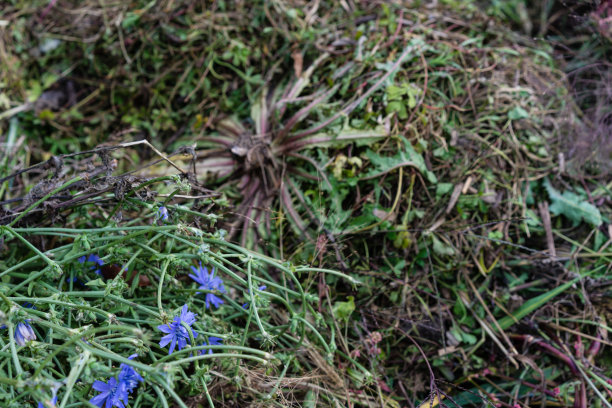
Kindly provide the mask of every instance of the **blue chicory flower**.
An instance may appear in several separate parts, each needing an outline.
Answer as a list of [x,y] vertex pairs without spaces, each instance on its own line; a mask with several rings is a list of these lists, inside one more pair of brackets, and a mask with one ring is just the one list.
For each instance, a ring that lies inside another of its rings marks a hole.
[[25,345],[27,341],[31,341],[36,340],[36,335],[33,330],[33,329],[28,322],[30,319],[24,321],[17,324],[15,331],[15,340],[18,345],[23,346]]
[[114,377],[109,379],[108,383],[101,381],[95,381],[92,387],[95,390],[101,393],[89,400],[90,403],[99,407],[110,408],[115,407],[124,408],[128,400],[128,392],[126,387],[126,383],[119,381]]
[[[15,329],[14,336],[15,340],[19,346],[24,346],[27,341],[31,341],[36,340],[36,335],[29,323],[33,319],[25,319],[17,324]],[[28,302],[23,304],[22,306],[27,308],[36,309],[32,304]],[[5,325],[1,325],[0,329],[5,329],[8,327]]]
[[[120,367],[121,370],[118,376],[118,381],[124,383],[128,393],[131,393],[134,389],[138,387],[139,382],[143,382],[144,381],[143,377],[138,374],[134,368],[126,364],[122,363]],[[131,360],[139,355],[133,354],[127,358]]]
[[[213,267],[211,273],[209,273],[207,268],[202,266],[200,261],[198,269],[191,265],[191,268],[194,273],[189,275],[194,281],[200,284],[199,289],[210,291],[217,290],[221,293],[227,293],[221,278],[215,276],[215,271]],[[224,302],[222,299],[212,293],[207,293],[205,300],[206,308],[210,308],[211,302],[218,309]]]
[[[78,258],[78,262],[82,264],[86,263],[84,262],[90,262],[95,264],[91,266],[90,265],[90,270],[95,270],[95,274],[101,275],[101,271],[100,267],[104,265],[104,262],[98,255],[94,254],[90,254],[88,257],[84,256]],[[98,268],[95,268],[97,264]]]
[[[222,345],[222,338],[220,338],[213,336],[209,336],[208,338],[208,342],[204,342],[202,345],[204,346],[209,345],[211,346]],[[211,349],[207,349],[209,350],[202,350],[201,349],[200,354],[213,354],[213,350]]]
[[[189,312],[187,304],[185,304],[182,308],[180,316],[175,316],[173,322],[165,325],[161,325],[157,327],[161,332],[166,333],[166,336],[162,337],[160,343],[159,342],[160,347],[164,347],[170,343],[169,354],[172,354],[177,344],[179,350],[183,349],[190,340],[189,334],[186,328],[181,323],[185,323],[190,327],[196,320],[196,314]],[[198,336],[198,332],[192,331],[194,339]]]
[[[51,401],[52,406],[56,406],[57,404],[57,396],[54,396]],[[37,408],[48,408],[42,402],[38,402]]]
[[156,219],[160,219],[164,221],[167,221],[169,217],[167,207],[163,206],[160,206],[156,212]]

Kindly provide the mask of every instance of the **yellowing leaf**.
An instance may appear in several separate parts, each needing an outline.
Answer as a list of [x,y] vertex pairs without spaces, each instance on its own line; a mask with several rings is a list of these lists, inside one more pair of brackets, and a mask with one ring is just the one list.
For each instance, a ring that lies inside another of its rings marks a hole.
[[440,402],[440,396],[443,400],[445,397],[439,393],[432,393],[429,397],[420,404],[419,404],[417,408],[432,408],[438,406]]

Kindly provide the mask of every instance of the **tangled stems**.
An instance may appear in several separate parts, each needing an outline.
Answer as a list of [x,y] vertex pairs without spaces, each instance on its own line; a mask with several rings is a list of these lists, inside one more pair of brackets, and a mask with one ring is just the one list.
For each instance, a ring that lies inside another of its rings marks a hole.
[[[251,307],[256,320],[257,326],[258,326],[265,341],[272,341],[271,336],[267,333],[263,327],[260,319],[256,302],[251,302]],[[254,290],[252,282],[252,258],[249,257],[247,264],[247,273],[249,293],[251,297],[254,296]]]
[[[127,358],[109,351],[100,349],[95,344],[82,339],[89,338],[99,332],[118,331],[130,332],[136,335],[137,329],[119,325],[111,325],[102,327],[90,328],[75,336],[74,331],[41,319],[35,323],[49,327],[67,336],[71,336],[69,340],[59,346],[39,364],[31,363],[37,367],[33,375],[34,379],[40,375],[42,370],[59,354],[75,343],[93,355],[99,358],[129,365],[148,375],[148,378],[154,378],[160,366],[170,366],[181,365],[193,361],[227,357],[236,358],[244,358],[265,364],[273,357],[270,353],[247,347],[227,345],[187,347],[172,354],[161,358],[151,365],[147,365]],[[196,351],[208,349],[246,352],[251,354],[218,353],[214,354],[204,354],[168,362],[181,354],[191,353]],[[21,366],[16,363],[16,368]],[[159,381],[162,386],[164,381]]]
[[[18,303],[28,302],[45,306],[42,310],[27,310],[32,324],[45,328],[46,336],[67,339],[62,343],[46,344],[48,352],[43,361],[34,361],[19,355],[14,338],[9,337],[11,362],[18,374],[32,367],[36,381],[56,370],[55,365],[65,360],[64,355],[81,355],[70,371],[64,390],[73,386],[72,378],[81,372],[87,360],[96,359],[114,364],[126,364],[138,371],[150,387],[157,392],[163,405],[168,406],[163,394],[173,398],[178,406],[186,406],[168,384],[164,372],[194,363],[196,372],[202,372],[201,364],[226,359],[236,359],[266,365],[276,358],[273,354],[246,346],[249,339],[261,335],[265,344],[275,342],[286,347],[310,343],[307,338],[312,336],[329,357],[333,352],[324,336],[310,321],[309,315],[317,314],[312,305],[317,297],[307,293],[298,278],[299,274],[311,272],[334,274],[354,284],[354,279],[334,271],[293,266],[250,251],[194,228],[177,225],[149,225],[84,229],[50,228],[4,228],[4,233],[22,242],[29,235],[52,235],[73,241],[42,252],[28,246],[27,258],[1,272],[0,276],[8,276],[7,290],[0,294],[9,308]],[[201,261],[204,267],[213,268],[228,288],[227,293],[214,292],[218,296],[223,296],[224,305],[213,312],[209,310],[204,313],[206,319],[195,321],[187,331],[189,338],[184,348],[166,356],[158,346],[159,334],[154,328],[167,323],[168,311],[174,310],[191,297],[190,308],[202,303],[202,294],[213,292],[184,286],[177,274],[185,275],[195,259]],[[72,290],[72,280],[68,290],[62,290],[65,278],[46,274],[55,265],[69,273],[70,278],[88,279],[85,275],[93,273],[88,266],[78,263],[78,259],[94,253],[107,265],[120,261],[123,269],[131,268],[147,275],[153,288],[132,289],[129,293],[140,293],[138,298],[124,297],[121,272],[103,283],[107,288],[93,290]],[[273,324],[261,310],[260,296],[287,312],[289,324]],[[226,330],[210,330],[209,325],[216,320],[239,331],[238,344],[210,345],[213,337],[230,340]],[[133,354],[133,347],[148,349],[153,361],[148,364],[128,359],[123,353]],[[79,321],[73,314],[89,315],[88,325],[74,328],[65,327]],[[288,278],[278,282],[267,270],[273,270]],[[8,378],[0,378],[0,382],[16,387],[20,383]],[[196,345],[196,335],[208,336],[204,344]],[[24,287],[31,287],[32,296],[24,296]],[[196,379],[206,391],[205,378]],[[269,288],[264,291],[256,290],[261,284]],[[84,238],[89,243],[85,248],[80,243]],[[127,256],[122,263],[116,254]],[[65,393],[64,400],[68,404],[71,398]],[[241,306],[246,300],[249,306],[246,310]],[[117,316],[116,311],[131,310]],[[246,299],[239,298],[239,293],[245,293]],[[288,288],[283,282],[292,282]]]

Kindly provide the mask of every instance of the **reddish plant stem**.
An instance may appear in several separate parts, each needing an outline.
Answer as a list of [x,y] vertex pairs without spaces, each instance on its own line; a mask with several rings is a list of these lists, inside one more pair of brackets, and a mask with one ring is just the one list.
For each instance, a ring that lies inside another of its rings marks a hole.
[[559,359],[565,363],[570,369],[573,375],[580,378],[580,373],[576,365],[573,360],[562,351],[544,341],[544,340],[536,338],[530,335],[511,335],[510,337],[514,339],[522,341],[528,344],[532,344],[538,347],[549,354]]

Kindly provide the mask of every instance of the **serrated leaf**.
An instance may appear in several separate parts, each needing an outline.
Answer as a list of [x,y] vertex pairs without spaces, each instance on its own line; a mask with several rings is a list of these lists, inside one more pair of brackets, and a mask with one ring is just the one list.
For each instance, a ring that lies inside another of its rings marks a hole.
[[378,154],[371,150],[367,150],[365,154],[370,161],[374,168],[365,175],[364,179],[370,179],[377,178],[384,174],[401,167],[408,166],[414,167],[420,171],[432,183],[437,183],[437,179],[433,172],[429,171],[422,156],[418,153],[415,150],[409,142],[403,139],[404,148],[397,153],[396,155],[391,157],[378,155]]
[[563,195],[553,188],[549,181],[545,179],[544,184],[552,203],[549,207],[550,212],[556,215],[564,215],[576,225],[583,220],[592,225],[597,227],[602,224],[602,219],[600,211],[594,206],[576,194],[566,190]]

